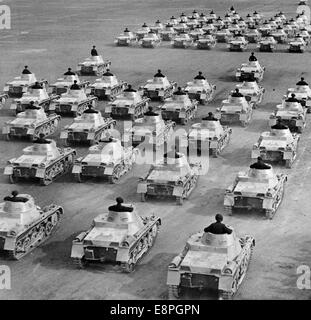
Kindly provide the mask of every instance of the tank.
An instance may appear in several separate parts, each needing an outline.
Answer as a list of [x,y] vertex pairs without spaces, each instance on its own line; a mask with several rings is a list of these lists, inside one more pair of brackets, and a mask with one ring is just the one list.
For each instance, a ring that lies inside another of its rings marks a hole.
[[6,101],[9,97],[9,95],[5,93],[0,93],[0,107],[4,106],[6,102]]
[[295,29],[287,22],[286,21],[283,25],[283,29],[287,35],[289,37],[287,38],[292,37],[295,35]]
[[152,112],[152,115],[149,115],[148,112],[144,114],[144,117],[136,120],[135,121],[132,127],[127,130],[124,135],[124,145],[130,145],[137,146],[142,143],[147,144],[152,144],[154,149],[155,149],[170,141],[174,133],[175,122],[171,121],[164,121],[161,115],[157,113]]
[[175,122],[183,125],[187,124],[189,120],[193,119],[196,115],[198,106],[198,100],[191,100],[186,92],[182,91],[180,87],[180,91],[178,91],[174,94],[172,98],[166,99],[164,103],[161,107],[161,115],[164,120],[171,120]]
[[261,33],[262,37],[269,37],[271,34],[273,30],[272,26],[266,21],[262,24],[262,25],[258,27],[259,32]]
[[157,33],[150,31],[148,34],[144,35],[144,36],[139,42],[140,46],[144,48],[154,48],[160,45],[161,44],[161,40],[160,35],[157,34]]
[[264,16],[260,14],[255,11],[252,16],[255,21],[255,22],[260,23],[263,19]]
[[281,119],[283,124],[289,127],[292,132],[302,133],[303,129],[306,124],[306,112],[307,112],[306,108],[302,107],[299,102],[287,102],[283,99],[282,104],[276,106],[276,110],[270,115],[269,120],[269,125],[270,127],[276,124],[277,119]]
[[262,101],[264,96],[265,90],[266,89],[261,86],[260,87],[254,78],[254,81],[245,81],[244,80],[242,84],[237,84],[236,86],[239,90],[239,92],[249,99],[252,103],[253,102],[254,107],[258,106]]
[[175,37],[171,43],[174,48],[187,48],[193,45],[193,40],[188,33],[182,32]]
[[310,42],[310,35],[308,31],[306,31],[308,30],[304,28],[300,30],[298,34],[300,38],[301,37],[302,37],[306,44],[307,46]]
[[242,31],[240,27],[237,22],[233,22],[233,23],[228,25],[228,30],[229,30],[231,34],[236,35],[234,34],[240,33],[240,35]]
[[287,34],[283,28],[281,27],[282,28],[278,28],[271,33],[271,37],[272,35],[273,37],[277,42],[278,43],[286,43],[287,39]]
[[277,48],[277,41],[271,36],[267,36],[269,37],[265,37],[260,40],[257,46],[261,52],[272,52],[276,50]]
[[222,107],[217,109],[218,112],[220,112],[220,120],[221,124],[233,123],[238,122],[244,127],[248,125],[252,119],[253,109],[253,103],[246,97],[235,97],[229,96],[228,99],[222,101]]
[[115,41],[113,42],[118,46],[129,46],[133,45],[137,43],[137,35],[132,32],[126,29],[123,33],[116,37]]
[[232,299],[237,292],[247,272],[249,264],[251,260],[255,241],[253,237],[248,235],[238,238],[233,228],[231,234],[222,234],[218,235],[210,233],[200,232],[190,235],[182,252],[172,260],[168,267],[168,271],[167,280],[169,299],[177,299],[182,293],[182,289],[193,288],[200,290],[207,289],[218,293],[219,299]]
[[162,30],[164,29],[164,25],[158,20],[157,20],[154,25],[150,26],[151,31],[152,31],[157,34]]
[[306,49],[306,43],[302,37],[296,37],[296,38],[289,40],[288,51],[288,52],[297,53],[304,53]]
[[44,139],[41,138],[34,142],[34,144],[23,149],[23,154],[19,157],[9,160],[7,166],[5,167],[4,174],[8,176],[11,183],[17,183],[20,178],[29,179],[34,178],[39,179],[41,185],[45,186],[53,182],[55,179],[71,170],[74,160],[76,152],[74,149],[68,148],[61,149],[57,147],[54,140]]
[[227,47],[229,50],[230,51],[243,51],[247,49],[248,45],[248,43],[243,36],[237,36],[239,37],[234,37],[234,38],[228,41]]
[[215,47],[217,42],[215,37],[209,34],[204,34],[206,35],[199,36],[198,41],[197,39],[195,46],[196,44],[197,49],[207,49],[207,50],[211,49]]
[[131,89],[131,85],[129,91],[125,91],[121,94],[116,97],[115,101],[111,102],[105,107],[105,111],[106,115],[111,117],[115,119],[117,118],[122,119],[129,119],[134,120],[140,117],[144,114],[148,107],[149,98],[142,97],[136,90]]
[[89,148],[89,151],[87,155],[76,159],[73,167],[72,172],[78,182],[82,182],[84,178],[89,177],[106,178],[111,183],[116,183],[125,175],[132,170],[133,166],[135,163],[138,150],[131,146],[127,147],[123,147],[118,139],[112,139],[111,142],[97,142],[97,144]]
[[[116,121],[110,118],[103,118],[100,112],[92,109],[89,109],[80,116],[75,118],[73,123],[65,126],[60,135],[60,138],[66,146],[69,143],[79,143],[83,142],[92,145],[96,142],[101,140],[101,138],[106,136],[116,125]],[[86,112],[91,111],[92,113]]]
[[204,33],[205,33],[201,27],[196,27],[189,31],[189,36],[195,41],[197,41],[198,40],[200,36],[204,35]]
[[110,263],[119,265],[122,271],[128,273],[132,272],[139,261],[152,247],[157,236],[161,223],[161,219],[153,215],[151,216],[141,217],[133,205],[134,210],[131,212],[119,212],[109,211],[98,216],[94,219],[90,228],[86,231],[81,233],[73,240],[71,252],[71,257],[73,261],[78,267],[83,268],[89,263],[95,262],[102,263]]
[[96,107],[98,99],[97,97],[91,95],[87,95],[87,91],[82,88],[78,90],[74,90],[70,89],[67,92],[63,94],[49,106],[48,111],[50,112],[54,112],[58,114],[71,115],[75,117],[82,114],[89,106]]
[[247,171],[238,173],[234,182],[226,189],[224,199],[225,212],[230,215],[232,215],[234,209],[260,210],[265,213],[266,218],[272,219],[282,201],[284,193],[285,183],[287,180],[287,176],[283,174],[276,174],[271,165],[270,169],[253,169],[249,168]]
[[311,87],[310,89],[309,85],[296,85],[296,87],[294,88],[290,88],[288,89],[286,94],[286,98],[289,97],[293,94],[295,94],[295,97],[302,106],[307,108],[307,113],[310,113],[311,111],[311,107],[310,103],[311,99]]
[[22,97],[23,93],[27,92],[29,87],[33,86],[36,82],[40,82],[38,83],[43,86],[47,85],[47,81],[45,80],[38,80],[33,72],[29,74],[21,74],[21,76],[16,77],[11,81],[6,83],[3,90],[4,92],[5,93],[9,95],[9,97],[14,97],[18,98]]
[[176,89],[178,84],[174,81],[169,81],[167,77],[163,75],[164,76],[159,76],[155,75],[152,79],[147,80],[147,82],[144,86],[140,87],[140,90],[143,90],[143,94],[144,96],[149,98],[152,100],[158,100],[163,101],[167,98],[171,97]]
[[189,131],[188,136],[188,145],[190,150],[197,150],[202,151],[202,146],[209,148],[209,152],[212,156],[216,158],[223,150],[229,143],[232,132],[231,128],[227,126],[222,126],[218,120],[214,121],[206,120],[202,119],[201,123],[196,123],[192,125]]
[[33,197],[27,194],[21,194],[14,198],[23,201],[5,201],[0,204],[0,256],[16,260],[18,260],[39,246],[45,241],[51,237],[59,225],[63,214],[63,208],[55,204],[51,204],[41,209],[38,205],[35,204]]
[[218,43],[226,43],[230,40],[231,40],[233,36],[230,31],[229,31],[227,27],[223,27],[223,28],[216,31],[215,34],[216,39]]
[[108,71],[107,73],[104,73],[102,78],[96,79],[95,83],[94,83],[90,86],[91,90],[91,94],[95,96],[100,100],[107,100],[112,101],[127,88],[127,84],[125,81],[119,80],[118,79],[115,75]]
[[81,86],[80,87],[84,88],[89,87],[87,86],[91,83],[88,81],[81,81],[78,76],[79,75],[64,75],[64,77],[60,78],[57,79],[57,81],[49,86],[49,89],[53,94],[60,95],[67,92],[70,87],[74,84],[74,81],[77,81],[77,84]]
[[242,81],[253,80],[254,77],[257,82],[262,80],[264,75],[265,67],[261,66],[258,61],[250,61],[247,63],[243,63],[236,71],[236,77],[237,81]]
[[204,25],[203,24],[202,29],[204,33],[208,33],[214,35],[217,30],[217,27],[212,23],[208,23]]
[[263,132],[260,137],[257,143],[253,145],[252,151],[251,155],[252,159],[256,159],[260,156],[264,161],[284,163],[287,168],[291,168],[294,161],[295,161],[297,154],[298,144],[300,137],[297,133],[291,133],[289,129],[271,129],[271,131]]
[[223,20],[219,17],[213,22],[213,24],[216,29],[217,30],[221,29],[225,24]]
[[217,19],[217,17],[216,12],[215,14],[213,10],[210,11],[210,12],[205,15],[207,16],[205,16],[207,21],[211,21],[212,19],[212,21]]
[[108,60],[104,60],[102,56],[98,55],[99,56],[91,56],[87,58],[82,62],[78,64],[77,69],[77,73],[80,75],[95,75],[100,76],[111,66],[111,62]]
[[255,21],[253,17],[249,14],[248,14],[245,19],[245,21],[248,27],[255,27]]
[[193,81],[189,82],[187,82],[187,84],[184,90],[188,95],[190,99],[195,99],[201,103],[199,104],[205,104],[213,100],[215,93],[216,89],[216,85],[210,83],[205,79],[193,79]]
[[[208,21],[208,19],[207,15],[206,15],[203,13],[201,13],[197,19],[199,24],[203,24]],[[214,20],[213,18],[212,20]],[[217,19],[217,16],[216,17]]]
[[41,134],[45,137],[49,136],[55,133],[58,127],[61,117],[58,115],[54,114],[47,116],[42,108],[39,107],[34,109],[26,109],[24,112],[18,113],[15,119],[7,121],[3,127],[2,132],[5,136],[7,140],[9,140],[14,137],[29,137],[30,139],[34,139],[38,138]]
[[192,16],[190,18],[189,16],[187,23],[186,23],[188,27],[193,28],[197,27],[199,24],[199,23],[196,17]]
[[159,33],[161,37],[162,41],[170,41],[175,37],[177,33],[174,28],[174,25],[169,23],[168,23],[163,30],[160,30]]
[[136,32],[137,41],[139,41],[143,39],[145,35],[146,35],[150,32],[150,28],[145,24],[143,24],[141,28],[136,31]]
[[196,186],[201,167],[200,163],[189,164],[185,155],[181,153],[175,153],[171,156],[171,151],[166,157],[156,165],[152,165],[148,173],[145,177],[141,178],[138,184],[137,191],[140,195],[142,201],[146,201],[146,197],[153,196],[175,197],[177,205],[182,205],[184,199],[187,199]]
[[25,111],[25,108],[30,105],[30,102],[33,101],[36,106],[40,106],[41,107],[46,111],[55,100],[59,98],[60,97],[58,95],[50,94],[49,95],[45,87],[41,88],[43,89],[36,89],[30,88],[26,89],[29,90],[23,94],[21,98],[17,99],[14,99],[12,103],[11,104],[10,109],[14,111],[17,115],[17,113]]

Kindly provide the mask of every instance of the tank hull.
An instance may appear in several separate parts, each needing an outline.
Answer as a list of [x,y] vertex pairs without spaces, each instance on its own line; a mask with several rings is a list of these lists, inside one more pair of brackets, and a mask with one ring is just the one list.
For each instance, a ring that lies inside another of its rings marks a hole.
[[110,106],[105,109],[106,114],[114,119],[122,119],[124,120],[129,119],[133,120],[138,118],[142,116],[146,111],[148,107],[148,103],[150,99],[143,99],[142,101],[137,104],[132,108],[124,106]]
[[114,100],[116,96],[120,94],[126,89],[127,85],[127,83],[122,83],[120,84],[115,86],[104,88],[106,87],[100,88],[92,88],[91,93],[91,94],[95,96],[100,100],[106,100],[110,101]]
[[162,90],[153,90],[145,88],[143,94],[146,98],[147,97],[152,100],[158,100],[163,101],[167,98],[171,97],[176,89],[177,87],[177,83],[175,82],[171,82],[169,87],[166,88]]
[[101,75],[109,69],[111,65],[111,62],[109,61],[105,61],[105,63],[96,65],[97,66],[91,65],[87,66],[83,65],[80,66],[80,70],[77,71],[77,74],[80,75],[94,75],[99,76]]
[[87,100],[78,102],[77,104],[65,103],[59,102],[61,103],[56,103],[56,104],[49,107],[49,112],[55,112],[56,114],[65,115],[70,115],[74,117],[75,117],[82,114],[85,110],[87,110],[89,106],[93,106],[96,105],[98,99],[95,97],[89,97]]

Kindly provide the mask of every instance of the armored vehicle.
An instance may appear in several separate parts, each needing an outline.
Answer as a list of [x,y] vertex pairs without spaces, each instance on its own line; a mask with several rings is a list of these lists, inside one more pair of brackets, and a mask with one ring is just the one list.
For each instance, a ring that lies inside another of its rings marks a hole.
[[95,107],[97,104],[98,98],[91,95],[87,95],[86,90],[82,88],[78,89],[70,89],[65,93],[63,94],[49,106],[48,111],[50,112],[54,112],[58,114],[62,114],[73,115],[73,117],[80,115],[90,106]]
[[167,77],[166,76],[162,74],[161,70],[157,70],[159,71],[154,75],[153,79],[151,79],[147,80],[147,83],[139,89],[143,90],[143,95],[153,100],[158,100],[165,101],[163,100],[172,96],[177,87],[177,83],[173,81],[169,81]]
[[287,34],[283,28],[284,27],[280,26],[270,34],[272,35],[270,36],[274,36],[273,37],[277,42],[278,43],[286,43],[287,39]]
[[33,139],[39,138],[39,134],[43,134],[44,137],[52,135],[56,131],[60,121],[60,116],[55,114],[48,116],[46,114],[42,108],[32,104],[27,107],[25,111],[17,114],[16,118],[5,123],[3,127],[2,132],[6,137],[7,140],[9,140],[13,137],[29,137]]
[[159,31],[160,36],[163,41],[172,41],[172,40],[176,35],[177,33],[174,28],[174,25],[170,23],[167,23],[164,29]]
[[257,82],[254,80],[252,81],[243,81],[243,83],[241,84],[237,84],[236,86],[239,90],[239,92],[250,99],[250,101],[254,103],[254,107],[258,105],[262,102],[265,90],[262,86],[259,86]]
[[299,37],[302,37],[306,44],[307,46],[310,42],[310,35],[306,28],[301,28],[303,29],[300,29],[298,33]]
[[311,105],[307,105],[307,103],[309,104],[311,100],[311,89],[308,84],[304,80],[304,78],[301,78],[301,82],[300,80],[296,85],[296,88],[289,88],[287,91],[287,97],[289,97],[293,94],[295,94],[295,97],[302,106],[307,107],[307,112],[310,113],[310,111]]
[[91,56],[87,58],[82,62],[78,64],[77,69],[77,73],[80,75],[92,75],[101,76],[107,69],[111,67],[111,62],[108,60],[104,60],[102,56],[100,55],[96,55],[98,56]]
[[137,35],[132,32],[127,29],[129,28],[126,28],[123,33],[116,37],[115,41],[114,41],[117,46],[129,46],[135,44],[137,41]]
[[48,139],[44,139],[43,135],[40,135],[40,138],[35,141],[34,144],[23,149],[23,155],[17,158],[12,159],[8,161],[8,165],[5,167],[4,174],[8,176],[11,183],[16,183],[21,178],[29,179],[32,178],[38,178],[41,185],[47,185],[53,182],[58,177],[70,171],[73,164],[76,151],[70,148],[57,148],[55,141]]
[[189,131],[188,136],[188,144],[190,150],[196,150],[202,151],[202,147],[209,147],[209,152],[213,157],[217,157],[228,144],[230,140],[232,129],[226,126],[221,125],[218,119],[209,120],[208,117],[202,119],[201,123],[197,123],[192,125]]
[[226,26],[223,26],[223,27],[215,32],[215,36],[218,43],[225,43],[229,41],[229,40],[233,38],[233,36]]
[[190,99],[194,99],[198,100],[201,104],[204,104],[210,102],[213,98],[215,94],[216,89],[216,85],[210,84],[202,74],[202,72],[199,72],[199,73],[194,79],[192,82],[187,82],[187,84],[184,90],[188,95]]
[[130,84],[127,89],[124,90],[122,94],[118,95],[115,100],[116,101],[111,102],[106,106],[105,111],[106,115],[110,116],[113,118],[118,118],[125,119],[130,118],[132,121],[142,116],[148,107],[149,98],[142,97],[136,90],[135,91]]
[[141,217],[137,212],[136,208],[132,206],[125,212],[108,211],[108,213],[101,214],[94,219],[91,226],[88,230],[81,233],[73,240],[71,252],[71,257],[73,261],[78,267],[83,268],[89,263],[95,262],[102,263],[111,263],[120,266],[121,270],[128,273],[133,272],[135,267],[141,258],[150,250],[154,243],[158,233],[161,222],[160,218],[153,215],[151,216]]
[[264,16],[260,14],[257,12],[255,10],[252,16],[255,21],[255,22],[260,23],[262,21],[263,17]]
[[169,152],[164,155],[164,159],[155,165],[152,165],[146,177],[140,179],[137,189],[137,193],[139,193],[142,201],[146,201],[146,196],[158,196],[175,197],[176,203],[180,205],[183,203],[183,199],[187,198],[195,188],[200,173],[201,165],[200,163],[189,164],[185,155],[181,153]]
[[95,83],[94,83],[90,86],[91,90],[91,94],[95,96],[99,99],[106,99],[110,101],[114,100],[115,99],[117,95],[121,94],[127,87],[127,83],[121,80],[118,80],[116,76],[110,72],[108,68],[107,72],[104,73],[102,78],[96,79]]
[[0,93],[0,107],[5,105],[6,101],[9,97],[8,94],[4,93]]
[[139,43],[142,47],[147,48],[155,48],[155,47],[160,45],[161,44],[161,40],[160,35],[156,34],[155,32],[151,30],[140,40],[139,39]]
[[291,168],[297,154],[298,144],[300,137],[297,133],[291,133],[289,129],[285,125],[283,129],[271,129],[271,131],[265,132],[262,133],[257,143],[253,145],[251,157],[254,159],[258,158],[260,156],[263,160],[273,162],[284,162],[287,168]]
[[210,34],[206,34],[199,36],[199,37],[195,44],[198,50],[199,49],[211,49],[215,47],[217,42],[215,37]]
[[243,63],[236,71],[236,77],[237,81],[242,81],[253,80],[253,78],[258,82],[262,80],[264,74],[265,68],[260,65],[258,61],[250,61],[247,63]]
[[171,43],[173,47],[178,48],[187,48],[193,45],[193,40],[188,33],[182,32],[175,36],[172,42]]
[[187,33],[190,29],[185,22],[178,22],[178,24],[174,25],[174,29],[177,33],[178,34],[183,33]]
[[269,37],[265,37],[260,40],[257,46],[261,52],[272,52],[276,50],[277,46],[277,42],[274,38],[273,36],[267,36]]
[[250,27],[250,28],[246,30],[244,35],[246,40],[250,43],[258,43],[261,39],[261,35],[259,31],[254,27]]
[[61,133],[60,137],[66,146],[68,143],[81,142],[86,142],[91,145],[98,141],[113,129],[116,125],[116,121],[110,118],[103,118],[100,112],[93,109],[89,105],[89,109],[85,111],[82,115],[75,118],[73,123],[69,125],[66,125]]
[[186,23],[189,28],[194,28],[198,26],[199,24],[199,23],[196,17],[192,16],[190,18],[189,16],[187,23]]
[[212,10],[205,16],[207,21],[213,21],[217,19],[217,17],[216,13]]
[[282,101],[282,104],[276,106],[276,110],[270,115],[269,122],[270,126],[276,125],[277,119],[281,119],[283,124],[289,127],[290,130],[295,132],[302,133],[303,129],[306,124],[306,115],[307,109],[301,106],[301,104],[297,101],[292,102],[287,99]]
[[271,34],[273,30],[273,29],[268,21],[267,20],[261,25],[260,25],[258,29],[262,36],[263,37],[269,37]]
[[290,40],[289,41],[288,52],[298,53],[296,52],[301,53],[305,52],[306,48],[306,44],[307,45],[303,38],[304,37],[297,36],[296,37]]
[[190,236],[182,252],[172,260],[168,267],[167,283],[169,294],[169,299],[175,299],[179,297],[183,289],[188,288],[205,289],[217,291],[220,299],[232,299],[237,292],[246,274],[252,255],[255,244],[254,238],[250,236],[238,237],[233,229],[231,234],[215,234],[203,232],[199,232]]
[[[245,97],[241,94],[237,96],[233,92],[228,98],[222,102],[222,107],[216,110],[220,112],[220,121],[222,124],[238,122],[243,126],[247,126],[250,122],[252,118],[253,110],[253,104],[248,97]],[[235,90],[238,92],[238,89]]]
[[206,33],[214,35],[216,33],[217,29],[217,27],[212,23],[207,23],[207,24],[202,26],[202,29],[204,33]]
[[157,34],[162,30],[164,29],[164,25],[158,20],[157,20],[154,25],[150,26],[151,31],[152,31]]
[[136,31],[136,36],[138,41],[142,40],[146,34],[147,35],[150,31],[150,28],[148,27],[146,23],[144,23],[140,29]]
[[116,183],[126,174],[131,170],[135,162],[138,151],[137,149],[131,146],[127,147],[123,147],[118,139],[110,139],[110,142],[101,142],[89,148],[89,152],[86,156],[76,159],[72,171],[77,181],[82,183],[82,179],[86,177],[91,177],[106,178],[111,183]]
[[152,111],[152,107],[149,107],[149,111],[145,113],[143,118],[138,119],[134,121],[133,127],[127,130],[124,135],[124,142],[127,146],[130,142],[130,145],[136,146],[142,143],[152,145],[154,150],[155,149],[164,144],[169,142],[174,133],[173,129],[176,123],[172,121],[164,121],[160,114]]
[[266,166],[266,169],[249,168],[247,172],[239,172],[233,184],[226,189],[224,200],[225,211],[230,215],[232,215],[233,209],[246,209],[250,210],[252,209],[263,210],[268,219],[272,219],[282,201],[284,192],[285,183],[287,179],[286,175],[282,174],[275,174],[273,170],[272,166]]
[[13,190],[12,195],[4,198],[4,202],[0,204],[0,256],[9,258],[17,261],[40,245],[46,240],[51,237],[59,225],[61,219],[63,214],[63,208],[55,204],[51,204],[41,209],[40,207],[35,204],[33,197],[27,194],[20,194]]
[[161,112],[163,120],[171,120],[184,125],[190,120],[194,118],[196,114],[197,110],[198,102],[197,100],[191,100],[186,92],[182,91],[180,86],[178,89],[179,90],[174,93],[172,98],[166,99],[164,103],[161,107]]
[[202,36],[205,33],[203,29],[199,26],[195,28],[194,28],[189,31],[189,36],[195,41],[197,41],[201,35]]
[[230,51],[244,51],[247,49],[248,45],[248,43],[243,36],[237,36],[228,41],[227,47],[229,50]]

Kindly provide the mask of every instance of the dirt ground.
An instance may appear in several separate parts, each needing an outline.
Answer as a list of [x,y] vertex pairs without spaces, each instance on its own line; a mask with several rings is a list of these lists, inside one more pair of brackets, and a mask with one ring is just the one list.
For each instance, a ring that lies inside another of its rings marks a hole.
[[[210,159],[210,169],[206,175],[200,177],[197,187],[182,207],[176,206],[174,201],[154,199],[142,204],[136,192],[137,179],[147,170],[146,166],[139,166],[118,185],[110,185],[104,182],[88,181],[79,185],[69,176],[63,177],[47,187],[41,187],[34,183],[21,183],[17,186],[10,185],[5,176],[0,175],[0,193],[3,197],[14,189],[34,195],[38,205],[42,206],[52,203],[63,205],[65,213],[61,226],[51,239],[18,262],[0,261],[10,266],[12,273],[12,290],[0,290],[0,299],[167,299],[166,281],[167,267],[172,258],[181,251],[188,236],[212,222],[216,213],[223,212],[223,197],[225,188],[232,182],[237,172],[247,167],[251,163],[250,152],[260,133],[268,128],[268,117],[288,87],[294,85],[302,74],[311,82],[310,49],[304,54],[290,54],[285,52],[285,46],[280,46],[276,53],[256,53],[259,60],[267,69],[262,84],[266,89],[265,101],[254,113],[254,120],[246,129],[234,125],[231,143],[218,159]],[[183,86],[201,70],[217,88],[216,99],[207,106],[200,106],[198,117],[218,107],[236,83],[234,79],[235,68],[248,59],[249,52],[256,49],[253,44],[246,53],[229,53],[223,44],[210,51],[174,49],[167,44],[155,49],[129,48],[118,48],[113,45],[114,38],[126,26],[135,31],[143,22],[153,23],[158,19],[164,21],[172,15],[179,16],[183,11],[189,14],[194,9],[206,12],[212,8],[222,17],[232,1],[204,1],[176,0],[172,1],[156,0],[113,0],[62,0],[6,0],[12,11],[12,30],[0,32],[0,87],[19,74],[26,63],[37,76],[52,82],[69,67],[75,68],[78,62],[88,56],[91,46],[95,44],[100,53],[112,61],[112,71],[120,78],[136,86],[141,85],[159,68],[172,80]],[[235,228],[239,234],[252,234],[256,240],[254,255],[246,277],[235,299],[310,299],[310,291],[299,291],[296,286],[296,269],[301,264],[311,265],[310,212],[311,167],[310,162],[311,147],[309,143],[311,136],[311,128],[309,122],[300,140],[298,157],[292,169],[275,168],[288,174],[285,198],[274,219],[270,221],[255,213],[242,213],[225,218],[225,222]],[[134,202],[142,215],[154,213],[162,218],[162,227],[154,247],[143,259],[133,274],[123,274],[110,267],[77,270],[70,260],[71,242],[75,235],[88,227],[95,216],[105,211],[119,194],[129,202]],[[294,15],[298,1],[237,1],[233,2],[238,12],[244,16],[249,12],[256,10],[269,16],[279,10],[290,16]],[[7,142],[0,140],[0,168],[4,168],[7,160],[21,154],[22,149],[30,143],[26,141]],[[185,294],[184,299],[214,299],[210,293],[191,291]],[[0,112],[0,126],[13,117],[7,104]],[[86,154],[87,147],[77,147],[78,155]],[[63,118],[61,126],[71,122],[72,118]],[[59,140],[60,130],[53,137]],[[100,103],[101,111],[106,103]]]

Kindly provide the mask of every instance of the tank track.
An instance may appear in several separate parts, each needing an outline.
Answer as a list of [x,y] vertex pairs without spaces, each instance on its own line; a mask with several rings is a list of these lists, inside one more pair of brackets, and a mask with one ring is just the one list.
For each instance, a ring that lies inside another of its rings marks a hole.
[[211,148],[211,153],[214,158],[218,158],[217,157],[228,144],[229,144],[231,136],[231,132],[230,129],[227,129],[224,136],[218,141],[217,148]]
[[186,125],[190,119],[191,121],[195,116],[197,108],[196,107],[196,103],[192,103],[191,107],[189,107],[186,111],[186,117],[181,119],[180,118],[180,122],[182,125]]
[[60,116],[56,115],[52,116],[51,116],[46,120],[42,123],[39,124],[35,129],[34,133],[32,137],[34,139],[38,137],[39,137],[40,134],[44,134],[44,138],[45,137],[49,136],[56,132],[60,119],[61,119]]
[[43,212],[51,211],[44,216],[44,219],[30,226],[29,229],[17,237],[15,249],[11,251],[7,251],[8,258],[14,260],[18,260],[20,259],[40,245],[50,237],[57,229],[62,218],[63,210],[61,207],[55,205],[51,205],[43,209]]
[[148,103],[149,99],[145,99],[139,103],[135,106],[134,112],[135,113],[131,115],[131,119],[134,120],[138,118],[144,114],[147,110],[148,106]]
[[198,176],[196,175],[192,175],[185,183],[183,186],[183,192],[181,197],[176,197],[176,201],[177,205],[182,205],[183,203],[183,199],[185,199],[189,197],[189,196],[196,186],[198,180]]
[[282,182],[282,184],[276,194],[274,200],[273,204],[272,209],[267,209],[265,210],[265,214],[266,218],[272,220],[274,216],[283,199],[284,195],[285,187],[285,182]]
[[249,110],[246,114],[247,114],[247,119],[244,121],[240,121],[240,122],[242,126],[243,127],[244,127],[248,126],[251,120],[252,120],[253,110],[251,106]]
[[73,165],[74,159],[76,152],[73,150],[68,153],[65,154],[59,159],[54,162],[46,168],[44,178],[40,178],[40,184],[44,186],[46,186],[53,182],[56,178],[69,172],[71,168]]

